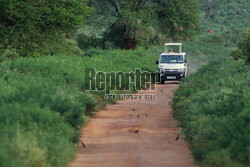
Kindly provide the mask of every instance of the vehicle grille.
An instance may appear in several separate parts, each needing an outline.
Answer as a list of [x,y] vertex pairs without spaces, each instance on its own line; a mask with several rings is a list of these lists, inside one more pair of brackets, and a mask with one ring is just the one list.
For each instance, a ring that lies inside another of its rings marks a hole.
[[178,69],[166,69],[165,72],[178,72]]

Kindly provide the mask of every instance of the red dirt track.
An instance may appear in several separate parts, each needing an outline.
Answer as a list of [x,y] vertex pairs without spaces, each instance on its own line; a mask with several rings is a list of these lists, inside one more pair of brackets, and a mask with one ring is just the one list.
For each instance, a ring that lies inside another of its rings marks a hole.
[[[172,114],[172,110],[169,104],[173,96],[173,92],[178,88],[178,83],[173,82],[169,82],[162,85],[157,85],[156,91],[142,91],[138,94],[156,94],[156,100],[126,100],[120,101],[113,105],[109,105],[106,110],[99,111],[94,119],[93,118],[87,126],[83,128],[81,139],[87,147],[83,148],[81,143],[75,160],[70,165],[70,167],[195,167],[189,147],[188,143],[184,140],[182,134],[177,141],[176,138],[179,133],[180,135],[180,128],[177,127],[177,123]],[[139,130],[138,134],[135,130]]]

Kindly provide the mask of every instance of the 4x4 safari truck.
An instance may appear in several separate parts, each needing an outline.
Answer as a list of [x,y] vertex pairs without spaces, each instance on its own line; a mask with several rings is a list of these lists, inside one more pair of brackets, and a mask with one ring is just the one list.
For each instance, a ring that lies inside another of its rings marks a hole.
[[[159,60],[155,61],[157,65],[158,63],[159,81],[162,85],[165,81],[170,80],[181,80],[181,79],[186,77],[187,75],[187,57],[185,52],[182,52],[182,44],[180,43],[167,43],[164,45],[168,47],[167,48],[165,52],[161,54]],[[179,46],[179,49],[176,53],[173,49],[169,49],[170,46],[177,47],[175,46]]]

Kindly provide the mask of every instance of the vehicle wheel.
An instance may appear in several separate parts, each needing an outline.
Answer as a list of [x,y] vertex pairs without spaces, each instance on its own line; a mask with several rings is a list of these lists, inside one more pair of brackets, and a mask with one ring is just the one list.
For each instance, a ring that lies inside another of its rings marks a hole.
[[158,73],[157,80],[156,80],[159,84],[161,80],[161,78],[160,73],[159,75]]
[[165,82],[165,80],[161,80],[160,83],[160,84],[164,84]]

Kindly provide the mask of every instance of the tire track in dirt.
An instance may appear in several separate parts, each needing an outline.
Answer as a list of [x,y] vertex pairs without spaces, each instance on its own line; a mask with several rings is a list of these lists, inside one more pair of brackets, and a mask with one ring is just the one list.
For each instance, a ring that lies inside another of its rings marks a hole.
[[[182,134],[178,140],[176,140],[177,135],[180,134],[181,129],[177,127],[177,123],[172,114],[172,110],[169,104],[173,96],[173,92],[178,88],[178,83],[172,82],[162,85],[157,85],[156,91],[142,91],[138,94],[156,94],[156,100],[126,100],[120,101],[116,104],[108,106],[106,110],[100,111],[82,131],[81,140],[85,142],[86,148],[80,147],[75,160],[70,165],[70,167],[194,167],[193,160],[188,143],[184,140]],[[135,133],[136,129],[140,132]]]

